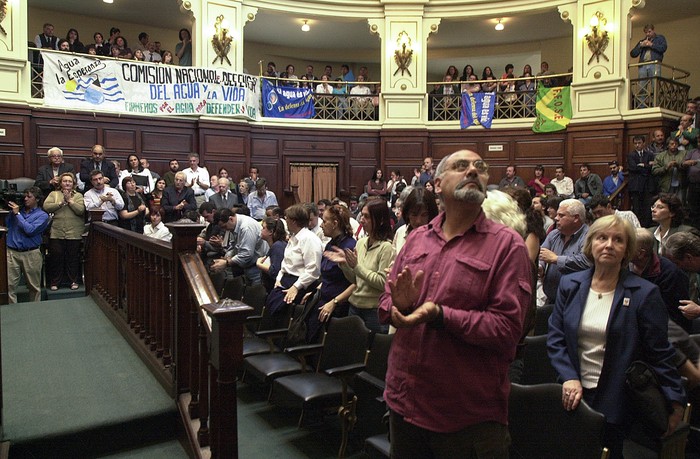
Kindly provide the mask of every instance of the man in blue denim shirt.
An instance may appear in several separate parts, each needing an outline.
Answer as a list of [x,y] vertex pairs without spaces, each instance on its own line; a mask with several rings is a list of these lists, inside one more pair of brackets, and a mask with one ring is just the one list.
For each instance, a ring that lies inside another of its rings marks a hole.
[[16,291],[20,278],[20,273],[23,272],[29,292],[29,300],[37,302],[41,300],[41,274],[43,263],[43,258],[40,249],[43,234],[49,223],[49,215],[38,205],[43,197],[41,190],[37,187],[31,187],[25,191],[23,210],[17,203],[10,201],[8,205],[11,211],[7,219],[7,243],[8,293],[9,303],[17,303]]
[[[639,63],[658,61],[658,63],[647,65],[643,65],[639,67],[639,79],[649,79],[661,76],[661,68],[660,64],[667,49],[667,43],[664,35],[657,35],[652,24],[647,24],[644,28],[645,37],[637,43],[630,53],[631,57],[635,58],[639,57]],[[652,91],[650,88],[650,80],[640,82],[639,97],[643,103],[637,108],[645,108],[648,104],[644,102],[647,98],[651,98]]]

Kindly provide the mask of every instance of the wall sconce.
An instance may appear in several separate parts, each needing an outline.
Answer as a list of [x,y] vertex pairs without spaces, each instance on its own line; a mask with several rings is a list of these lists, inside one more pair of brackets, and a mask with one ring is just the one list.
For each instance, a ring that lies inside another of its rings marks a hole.
[[7,12],[7,0],[0,0],[0,30],[3,34],[3,35],[7,36],[7,32],[6,31],[1,24],[4,20],[6,18]]
[[609,62],[609,59],[604,52],[609,43],[609,37],[606,29],[607,21],[603,14],[599,10],[591,17],[590,24],[590,33],[586,34],[585,37],[588,47],[592,54],[588,62],[589,66],[595,57],[597,63],[600,63],[600,56]]
[[395,50],[394,57],[396,63],[398,67],[394,74],[395,77],[400,70],[402,77],[406,71],[412,78],[412,74],[408,68],[411,63],[413,51],[411,47],[411,40],[406,31],[402,31],[398,36],[397,41],[397,49]]
[[228,35],[229,29],[228,23],[224,21],[224,15],[218,15],[214,23],[215,32],[211,41],[213,48],[217,56],[212,62],[213,65],[218,58],[222,65],[225,59],[228,65],[232,65],[228,57],[231,47],[232,37]]

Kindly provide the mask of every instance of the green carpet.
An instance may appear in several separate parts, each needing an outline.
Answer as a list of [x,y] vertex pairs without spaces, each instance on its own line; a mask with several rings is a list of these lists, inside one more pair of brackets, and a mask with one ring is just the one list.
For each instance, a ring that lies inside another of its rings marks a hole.
[[105,456],[98,456],[102,459],[141,459],[145,458],[152,459],[188,459],[188,456],[178,441],[174,440],[167,442],[161,443]]
[[62,436],[69,437],[75,433],[87,430],[106,432],[109,427],[136,421],[144,425],[153,425],[156,420],[175,420],[177,416],[174,402],[162,388],[124,339],[89,297],[0,306],[2,341],[3,392],[4,402],[4,440],[10,440],[13,445],[45,440]]

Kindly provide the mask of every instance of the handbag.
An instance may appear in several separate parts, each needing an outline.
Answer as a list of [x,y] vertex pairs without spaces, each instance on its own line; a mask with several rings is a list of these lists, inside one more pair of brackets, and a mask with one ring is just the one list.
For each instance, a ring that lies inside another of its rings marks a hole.
[[312,296],[307,301],[301,313],[293,318],[289,326],[285,340],[285,347],[292,347],[306,343],[307,329],[306,319],[311,311],[317,306],[320,299],[320,290],[316,290]]
[[627,393],[632,402],[633,408],[642,424],[653,434],[659,437],[664,434],[667,429],[668,423],[668,418],[671,411],[669,404],[661,391],[659,380],[653,368],[648,363],[638,360],[631,363],[626,372],[626,380],[625,384]]

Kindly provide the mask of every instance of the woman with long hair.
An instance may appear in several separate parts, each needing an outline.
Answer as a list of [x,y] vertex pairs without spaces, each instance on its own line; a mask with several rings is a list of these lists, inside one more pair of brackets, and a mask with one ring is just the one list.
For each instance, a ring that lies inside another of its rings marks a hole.
[[360,239],[357,243],[355,250],[334,247],[323,255],[340,266],[347,280],[356,285],[355,289],[349,297],[349,315],[356,315],[362,318],[368,328],[374,332],[383,333],[388,333],[388,325],[379,324],[377,313],[379,297],[384,290],[386,279],[386,268],[390,266],[394,258],[394,252],[391,242],[393,234],[391,223],[391,213],[385,200],[377,198],[369,198],[361,210],[360,222],[367,236]]
[[377,196],[386,199],[388,195],[387,182],[384,178],[382,169],[376,168],[372,178],[368,181],[367,186],[367,193],[370,197],[373,196]]
[[171,51],[165,50],[162,55],[162,59],[161,63],[163,64],[170,65],[174,65],[173,59],[173,55]]
[[161,177],[156,180],[154,189],[148,197],[148,203],[149,209],[151,213],[157,212],[161,207],[161,201],[163,197],[164,189],[166,188],[166,184],[165,179]]
[[67,33],[66,38],[68,42],[70,47],[70,51],[76,53],[85,53],[85,47],[80,40],[78,31],[74,28],[70,28]]
[[131,176],[136,176],[145,177],[147,180],[147,185],[144,185],[141,192],[145,194],[149,193],[155,189],[155,181],[149,169],[144,167],[141,163],[140,158],[135,154],[130,154],[127,159],[126,165],[125,174]]
[[84,216],[85,210],[83,195],[76,191],[76,178],[71,172],[60,174],[59,181],[59,189],[50,193],[44,202],[43,207],[46,212],[53,215],[49,241],[49,259],[47,276],[49,281],[51,290],[57,290],[64,281],[68,282],[72,290],[79,288],[80,268],[80,246],[85,226]]
[[469,77],[474,74],[474,70],[472,66],[468,64],[464,67],[462,74],[460,78],[460,81],[469,81]]

